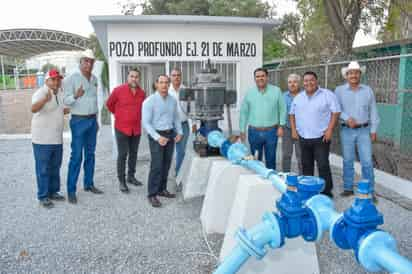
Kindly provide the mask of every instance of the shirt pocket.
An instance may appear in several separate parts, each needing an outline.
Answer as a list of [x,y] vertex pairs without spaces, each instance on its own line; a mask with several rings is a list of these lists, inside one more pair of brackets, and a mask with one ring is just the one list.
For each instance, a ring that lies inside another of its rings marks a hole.
[[360,114],[362,118],[364,117],[368,117],[369,113],[369,104],[367,102],[363,102],[363,104],[362,102],[359,109],[360,113]]

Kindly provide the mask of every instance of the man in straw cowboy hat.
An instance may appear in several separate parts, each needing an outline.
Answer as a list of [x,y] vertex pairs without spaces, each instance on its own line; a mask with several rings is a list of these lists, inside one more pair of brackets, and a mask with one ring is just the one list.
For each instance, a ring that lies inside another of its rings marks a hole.
[[86,50],[82,55],[80,59],[80,71],[74,73],[65,79],[64,84],[64,103],[71,108],[71,114],[70,126],[72,135],[71,150],[72,148],[68,171],[67,181],[68,201],[73,204],[77,203],[76,190],[76,186],[82,162],[82,155],[84,155],[84,190],[96,194],[104,193],[94,186],[95,151],[98,127],[97,118],[98,111],[97,98],[97,79],[92,73],[95,59],[92,50]]
[[[340,117],[341,127],[341,139],[343,158],[343,174],[344,190],[341,194],[342,197],[353,195],[354,168],[355,152],[357,149],[362,169],[362,177],[369,180],[372,193],[374,189],[374,172],[372,158],[372,142],[376,141],[377,137],[376,132],[379,124],[379,120],[374,93],[372,89],[368,86],[360,83],[361,77],[366,68],[360,66],[358,62],[353,61],[347,66],[342,69],[343,76],[346,80],[346,83],[336,88],[335,92],[342,110]],[[375,195],[373,194],[374,201],[376,201]]]

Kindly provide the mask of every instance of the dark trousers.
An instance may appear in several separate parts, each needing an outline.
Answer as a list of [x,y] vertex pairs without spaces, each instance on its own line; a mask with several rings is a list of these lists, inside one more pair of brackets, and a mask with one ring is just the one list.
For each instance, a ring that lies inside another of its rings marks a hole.
[[35,167],[37,183],[38,188],[37,195],[38,200],[42,200],[46,198],[50,195],[56,193],[60,191],[60,168],[62,163],[62,159],[63,147],[61,144],[54,144],[50,145],[42,144],[33,144],[33,148],[35,163]]
[[127,178],[131,178],[134,177],[136,170],[136,166],[138,149],[140,141],[140,135],[134,136],[128,136],[115,128],[115,133],[117,146],[118,150],[117,165],[117,173],[119,181],[125,181],[126,171],[126,159],[128,163],[128,167]]
[[314,162],[316,161],[318,168],[319,177],[323,178],[325,181],[325,187],[322,193],[328,194],[332,192],[333,184],[329,160],[330,142],[323,142],[322,137],[318,138],[310,139],[305,139],[301,137],[299,139],[300,143],[303,175],[310,176],[314,176]]
[[148,181],[148,197],[156,196],[159,193],[167,189],[167,183],[168,175],[172,160],[173,156],[174,148],[174,141],[175,133],[166,134],[159,132],[162,136],[169,139],[169,141],[166,146],[161,146],[158,142],[149,136],[149,144],[151,156],[151,160],[149,176]]

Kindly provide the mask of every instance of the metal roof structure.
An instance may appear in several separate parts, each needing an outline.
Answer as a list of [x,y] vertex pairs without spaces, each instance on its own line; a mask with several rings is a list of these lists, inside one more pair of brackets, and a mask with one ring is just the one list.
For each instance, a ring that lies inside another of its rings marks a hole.
[[280,25],[280,21],[275,19],[269,19],[249,17],[214,16],[175,15],[109,15],[107,16],[90,16],[89,19],[93,26],[103,51],[107,59],[107,26],[114,24],[173,24],[196,25],[200,25],[204,24],[209,25],[226,25],[251,26],[258,26],[262,27],[263,31],[269,31]]
[[55,30],[41,29],[8,29],[6,30],[0,30],[0,55],[21,58],[25,59],[36,55],[48,52],[64,50],[70,51],[75,50],[84,50],[88,48],[89,44],[89,39],[79,35]]

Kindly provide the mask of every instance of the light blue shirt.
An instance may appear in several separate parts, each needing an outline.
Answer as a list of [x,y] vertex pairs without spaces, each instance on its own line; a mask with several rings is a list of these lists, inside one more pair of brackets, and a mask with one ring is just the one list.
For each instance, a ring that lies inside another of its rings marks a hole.
[[[78,115],[90,115],[98,113],[97,94],[97,89],[98,83],[97,79],[93,74],[89,80],[79,72],[76,72],[64,79],[63,85],[64,91],[64,99],[63,101],[66,106],[70,107],[71,111],[71,114]],[[84,95],[76,99],[74,97],[75,94],[80,87],[81,85],[84,90]]]
[[373,91],[369,86],[361,84],[358,90],[354,91],[346,82],[346,84],[339,86],[335,89],[335,93],[338,99],[342,111],[340,115],[340,120],[346,121],[350,118],[353,118],[357,124],[362,124],[369,123],[371,133],[376,133],[378,126],[380,121],[377,109],[375,97]]
[[163,97],[158,93],[160,92],[156,92],[144,100],[142,110],[142,123],[144,128],[147,132],[153,139],[158,140],[160,136],[157,130],[166,130],[175,129],[179,135],[183,135],[181,124],[179,117],[177,106],[177,101],[170,95],[165,96],[167,97]]
[[332,117],[332,113],[340,113],[340,107],[337,99],[334,93],[327,89],[319,88],[312,96],[308,96],[306,92],[300,92],[294,99],[291,105],[290,114],[295,116],[296,126],[298,134],[305,139],[321,138],[327,129]]
[[289,90],[283,93],[284,98],[287,110],[286,117],[286,127],[288,128],[292,127],[290,125],[290,121],[288,116],[289,116],[290,111],[292,102],[294,98],[292,95]]

